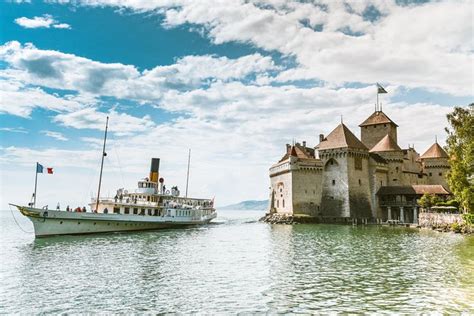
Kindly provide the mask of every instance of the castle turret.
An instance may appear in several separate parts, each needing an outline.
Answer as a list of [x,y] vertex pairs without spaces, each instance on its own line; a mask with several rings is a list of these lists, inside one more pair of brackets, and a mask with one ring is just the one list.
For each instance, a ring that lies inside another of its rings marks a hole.
[[450,167],[448,161],[449,156],[441,146],[436,142],[426,151],[426,152],[422,154],[420,158],[422,162],[423,168],[428,177],[428,184],[432,184],[434,185],[438,184],[442,185],[446,188],[448,188],[446,179],[446,175]]
[[402,150],[391,136],[387,134],[369,151],[372,153],[376,153],[387,161],[388,172],[387,177],[387,183],[384,185],[402,185],[402,174],[404,155]]
[[341,122],[317,147],[319,152],[319,156],[322,160],[324,166],[323,181],[323,188],[321,206],[323,217],[334,218],[368,218],[372,217],[371,210],[371,205],[370,190],[368,178],[369,164],[369,153],[367,147]]
[[367,118],[364,122],[359,125],[361,129],[361,141],[368,149],[372,149],[383,138],[388,134],[396,144],[397,142],[397,129],[398,125],[393,122],[384,112],[380,111],[376,111]]

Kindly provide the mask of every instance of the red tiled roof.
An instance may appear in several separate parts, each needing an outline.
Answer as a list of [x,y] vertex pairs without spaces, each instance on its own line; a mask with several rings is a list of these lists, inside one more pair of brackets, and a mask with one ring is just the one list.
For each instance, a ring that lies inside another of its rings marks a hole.
[[436,142],[423,154],[422,154],[420,158],[422,159],[431,158],[448,158],[448,155],[442,147]]
[[359,125],[360,127],[365,126],[371,125],[382,124],[390,123],[396,125],[394,126],[399,126],[393,122],[384,112],[380,111],[376,111],[368,117],[364,122]]
[[441,185],[412,185],[410,186],[383,186],[378,190],[377,195],[422,195],[426,193],[430,194],[445,195],[450,195],[451,193]]
[[320,150],[336,148],[349,148],[368,149],[342,122],[318,145],[318,149]]
[[292,146],[288,145],[287,150],[287,151],[283,157],[278,161],[281,162],[287,159],[291,156],[293,156],[301,159],[305,158],[306,159],[314,159],[314,149],[308,148],[303,146],[298,143]]
[[394,140],[388,134],[380,140],[370,151],[371,152],[376,152],[395,151],[400,151],[402,150]]

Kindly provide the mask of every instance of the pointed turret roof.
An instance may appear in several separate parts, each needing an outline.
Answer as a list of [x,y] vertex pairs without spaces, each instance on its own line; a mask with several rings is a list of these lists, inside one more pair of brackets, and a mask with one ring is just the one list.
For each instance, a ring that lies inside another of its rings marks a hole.
[[318,149],[320,150],[336,148],[354,148],[363,149],[367,150],[367,148],[342,122],[318,145]]
[[422,154],[420,158],[422,159],[433,158],[447,158],[449,157],[445,150],[436,142],[426,151],[426,152]]
[[381,124],[385,124],[390,123],[398,127],[398,125],[391,120],[384,112],[380,111],[376,111],[368,117],[364,122],[359,125],[360,127],[365,126]]
[[395,151],[400,151],[402,150],[389,134],[388,134],[380,140],[371,150],[370,148],[370,152],[376,152]]

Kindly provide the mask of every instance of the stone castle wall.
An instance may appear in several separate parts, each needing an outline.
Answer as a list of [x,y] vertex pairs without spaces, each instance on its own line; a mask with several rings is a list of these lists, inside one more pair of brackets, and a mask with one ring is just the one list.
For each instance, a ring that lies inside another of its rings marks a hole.
[[397,130],[395,126],[389,123],[385,124],[376,125],[362,126],[361,129],[361,140],[364,145],[369,149],[373,148],[382,138],[389,134],[396,143],[397,141]]
[[347,160],[348,183],[350,215],[350,217],[357,218],[372,218],[372,208],[370,187],[369,178],[369,161],[367,153],[349,153]]
[[303,214],[311,216],[318,216],[321,207],[322,187],[322,170],[314,168],[306,169],[302,168],[293,172],[292,179],[292,186],[293,206],[294,214]]
[[347,160],[345,157],[346,153],[333,152],[335,153],[325,154],[326,158],[322,161],[325,161],[322,188],[321,213],[322,217],[350,217],[348,183],[347,164]]

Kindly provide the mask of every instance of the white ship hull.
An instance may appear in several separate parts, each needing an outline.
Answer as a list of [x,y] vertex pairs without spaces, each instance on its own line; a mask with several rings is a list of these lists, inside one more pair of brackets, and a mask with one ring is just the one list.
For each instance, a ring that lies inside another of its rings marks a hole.
[[165,228],[182,227],[193,225],[207,224],[217,216],[215,212],[208,215],[180,216],[181,217],[169,216],[150,216],[127,214],[111,214],[79,212],[71,212],[40,209],[15,205],[23,215],[27,216],[33,223],[36,237],[42,237],[58,235],[71,235],[115,232],[136,231],[153,230]]

